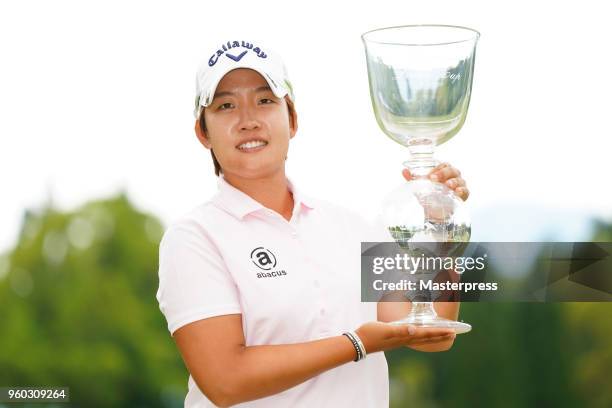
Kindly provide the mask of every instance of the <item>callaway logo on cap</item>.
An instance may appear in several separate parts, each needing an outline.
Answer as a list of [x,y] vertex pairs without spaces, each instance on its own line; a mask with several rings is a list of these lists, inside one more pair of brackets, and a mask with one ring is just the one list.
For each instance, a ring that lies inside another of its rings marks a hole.
[[194,115],[197,119],[202,107],[209,106],[213,99],[217,85],[227,73],[238,68],[248,68],[257,71],[268,83],[276,97],[281,98],[287,95],[294,101],[294,95],[285,65],[279,56],[272,51],[250,41],[227,41],[215,50],[208,54],[198,70],[196,78],[196,95]]

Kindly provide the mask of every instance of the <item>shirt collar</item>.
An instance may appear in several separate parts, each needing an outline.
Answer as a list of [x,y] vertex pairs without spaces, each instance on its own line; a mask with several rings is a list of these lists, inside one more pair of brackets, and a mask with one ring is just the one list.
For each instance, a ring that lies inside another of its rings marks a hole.
[[[218,178],[217,183],[218,187],[218,191],[213,200],[217,205],[237,218],[242,219],[249,214],[266,208],[261,204],[245,193],[228,183],[221,174]],[[289,189],[293,195],[294,204],[293,213],[294,215],[303,208],[314,209],[312,199],[304,195],[299,191],[289,177],[286,177]]]

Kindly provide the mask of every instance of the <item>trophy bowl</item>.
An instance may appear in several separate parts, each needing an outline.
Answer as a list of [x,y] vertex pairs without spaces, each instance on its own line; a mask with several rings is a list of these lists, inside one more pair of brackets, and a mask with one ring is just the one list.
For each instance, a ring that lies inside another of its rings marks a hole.
[[[465,27],[442,25],[409,25],[378,29],[363,33],[362,38],[365,49],[371,100],[377,123],[386,135],[409,150],[410,156],[403,164],[410,170],[413,180],[401,184],[384,199],[379,220],[388,230],[391,238],[404,248],[418,246],[418,242],[468,242],[471,234],[471,222],[463,201],[444,184],[431,181],[427,175],[439,164],[434,157],[435,147],[449,140],[459,132],[466,118],[470,100],[477,42],[480,35],[477,31]],[[395,323],[432,327],[453,328],[457,334],[471,330],[470,324],[438,317],[430,300],[420,294],[414,301],[410,316]]]

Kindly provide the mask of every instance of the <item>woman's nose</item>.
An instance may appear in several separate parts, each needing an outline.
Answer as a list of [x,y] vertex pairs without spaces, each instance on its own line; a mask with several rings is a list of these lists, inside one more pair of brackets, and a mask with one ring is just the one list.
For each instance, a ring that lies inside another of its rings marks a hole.
[[240,130],[250,130],[259,128],[260,124],[256,116],[255,108],[248,106],[241,109],[240,122]]

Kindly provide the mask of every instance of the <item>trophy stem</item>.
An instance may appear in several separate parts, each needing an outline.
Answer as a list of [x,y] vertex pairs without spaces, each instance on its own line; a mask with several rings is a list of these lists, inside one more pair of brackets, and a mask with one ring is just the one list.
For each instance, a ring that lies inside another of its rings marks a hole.
[[418,139],[413,139],[407,146],[410,152],[411,157],[407,161],[403,162],[404,166],[408,168],[411,174],[416,178],[421,178],[426,177],[429,173],[438,163],[434,158],[435,146],[431,139],[423,138]]
[[429,318],[434,319],[438,316],[433,306],[433,302],[416,302],[416,301],[412,303],[411,315],[417,319],[425,317]]
[[404,324],[414,325],[420,327],[426,327],[445,328],[454,330],[456,334],[460,334],[468,332],[471,330],[471,326],[467,323],[452,320],[441,317],[437,315],[432,302],[413,302],[411,312],[403,319],[391,322],[389,324],[398,325],[406,325]]

